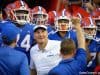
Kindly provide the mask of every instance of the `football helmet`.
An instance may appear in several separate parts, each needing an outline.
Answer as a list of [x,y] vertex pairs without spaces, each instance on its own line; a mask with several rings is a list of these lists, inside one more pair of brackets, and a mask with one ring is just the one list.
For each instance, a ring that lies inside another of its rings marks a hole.
[[54,20],[57,15],[57,12],[55,11],[51,11],[49,12],[48,13],[48,22],[50,25],[54,25]]
[[92,14],[92,16],[96,23],[97,27],[97,31],[100,31],[100,8],[99,8],[95,10],[94,10]]
[[30,13],[29,8],[26,3],[21,0],[17,0],[19,1],[15,1],[14,3],[9,4],[6,8],[6,13],[8,14],[8,18],[9,18],[13,21],[21,25],[23,25],[28,22],[30,22],[30,16],[29,18]]
[[71,26],[70,27],[71,23],[70,15],[67,11],[66,13],[66,9],[61,10],[63,11],[57,13],[57,17],[55,19],[55,29],[58,31],[69,31]]
[[94,20],[90,17],[87,17],[82,19],[82,24],[81,25],[83,29],[85,38],[88,39],[93,39],[94,38],[96,34],[96,30],[97,28]]
[[33,8],[31,12],[32,18],[31,16],[31,21],[33,24],[40,25],[46,25],[48,20],[48,16],[47,12],[44,8],[40,6],[37,6]]

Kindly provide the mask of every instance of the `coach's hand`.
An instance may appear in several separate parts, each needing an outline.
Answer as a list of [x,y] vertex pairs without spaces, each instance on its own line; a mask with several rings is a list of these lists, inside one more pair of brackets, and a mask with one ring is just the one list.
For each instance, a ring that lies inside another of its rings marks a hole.
[[72,17],[71,21],[74,26],[75,29],[80,28],[81,24],[80,20],[81,22],[80,18],[76,17]]

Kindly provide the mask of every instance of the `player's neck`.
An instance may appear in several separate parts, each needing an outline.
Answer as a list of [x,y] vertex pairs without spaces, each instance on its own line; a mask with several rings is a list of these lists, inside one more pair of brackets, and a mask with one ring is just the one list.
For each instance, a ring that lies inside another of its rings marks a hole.
[[86,40],[86,46],[88,46],[89,45],[91,40],[87,39]]
[[65,37],[65,36],[67,32],[65,31],[61,32],[59,32],[59,33],[62,38]]
[[65,61],[65,59],[69,59],[73,58],[74,54],[73,53],[71,54],[62,55],[62,57]]

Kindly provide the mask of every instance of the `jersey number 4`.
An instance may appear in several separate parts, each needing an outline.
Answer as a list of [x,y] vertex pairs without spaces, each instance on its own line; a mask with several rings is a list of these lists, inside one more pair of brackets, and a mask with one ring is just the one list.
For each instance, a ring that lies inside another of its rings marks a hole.
[[[30,47],[30,35],[28,33],[20,43],[20,47],[27,49],[25,50],[28,51]],[[17,43],[20,39],[20,34],[18,34],[17,39]]]

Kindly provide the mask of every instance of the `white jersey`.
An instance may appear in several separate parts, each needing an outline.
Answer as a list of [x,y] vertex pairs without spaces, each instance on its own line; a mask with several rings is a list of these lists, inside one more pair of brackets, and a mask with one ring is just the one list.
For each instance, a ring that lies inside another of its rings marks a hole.
[[50,70],[57,65],[59,65],[57,64],[61,61],[60,52],[60,44],[61,42],[60,41],[48,40],[47,46],[46,46],[44,50],[40,50],[38,47],[38,45],[36,45],[32,47],[30,53],[31,57],[30,68],[32,69],[36,69],[37,71],[37,75],[47,75]]

